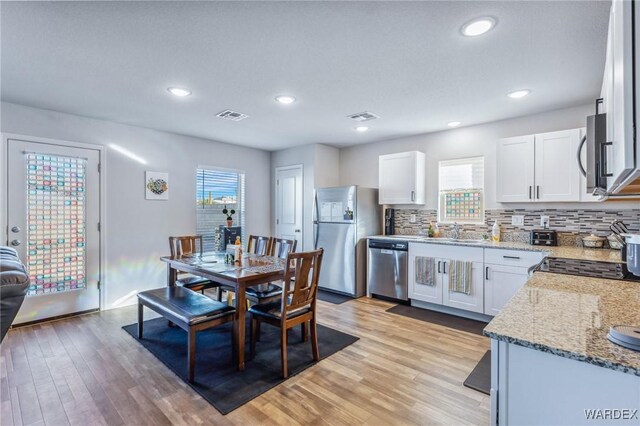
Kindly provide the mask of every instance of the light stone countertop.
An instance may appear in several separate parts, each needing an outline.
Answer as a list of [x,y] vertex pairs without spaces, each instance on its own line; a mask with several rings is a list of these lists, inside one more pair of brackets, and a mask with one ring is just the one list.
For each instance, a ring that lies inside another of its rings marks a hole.
[[505,307],[484,329],[484,334],[492,338],[631,374],[640,376],[640,352],[625,348],[610,342],[606,337],[611,325],[631,325],[640,326],[640,282],[631,282],[540,272],[536,272],[508,303]]
[[368,237],[370,239],[379,239],[393,241],[405,241],[419,243],[454,245],[484,248],[489,249],[505,249],[529,251],[548,252],[547,256],[572,259],[614,262],[621,262],[620,250],[602,249],[591,249],[582,247],[562,246],[551,247],[545,246],[534,246],[527,243],[517,242],[501,242],[495,243],[488,241],[479,243],[460,241],[449,241],[445,239],[410,236],[401,235],[397,235],[390,237],[381,235]]

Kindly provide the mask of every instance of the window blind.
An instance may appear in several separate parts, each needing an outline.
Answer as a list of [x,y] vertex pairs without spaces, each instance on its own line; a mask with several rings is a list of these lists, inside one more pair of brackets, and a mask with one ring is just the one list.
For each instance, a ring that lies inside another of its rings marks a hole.
[[484,189],[484,157],[476,157],[472,158],[441,161],[439,161],[439,187],[440,191],[447,191],[463,189]]

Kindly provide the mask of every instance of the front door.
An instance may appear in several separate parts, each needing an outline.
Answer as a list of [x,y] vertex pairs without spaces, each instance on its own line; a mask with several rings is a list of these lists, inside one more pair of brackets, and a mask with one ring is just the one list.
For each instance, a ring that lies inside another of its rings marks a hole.
[[299,166],[285,167],[276,169],[276,234],[278,238],[283,238],[297,241],[298,251],[303,251],[303,233],[303,169],[300,164]]
[[12,139],[7,139],[7,169],[8,173],[7,186],[7,244],[18,251],[29,272],[31,284],[23,304],[14,322],[16,324],[98,309],[99,305],[100,251],[99,218],[100,183],[99,170],[100,151],[96,150]]

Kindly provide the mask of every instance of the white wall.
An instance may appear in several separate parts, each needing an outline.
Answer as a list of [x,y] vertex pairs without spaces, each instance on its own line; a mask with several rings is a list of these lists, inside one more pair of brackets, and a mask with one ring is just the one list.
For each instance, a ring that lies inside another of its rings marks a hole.
[[[430,209],[437,209],[438,181],[438,161],[452,159],[479,156],[485,156],[485,189],[487,209],[514,208],[528,208],[533,204],[502,204],[496,202],[496,143],[499,138],[584,127],[586,116],[594,113],[592,104],[564,109],[528,116],[428,134],[344,148],[340,152],[340,180],[342,184],[354,184],[378,188],[378,155],[415,150],[424,152],[427,157],[427,170],[426,175],[427,201],[425,205],[417,208]],[[566,207],[595,208],[634,208],[633,202],[602,203],[536,203],[535,208],[562,208]]]
[[[106,175],[107,179],[105,231],[106,243],[106,257],[104,289],[104,308],[112,308],[133,303],[137,291],[166,285],[165,264],[158,258],[169,253],[167,236],[193,234],[195,230],[195,171],[198,165],[205,165],[244,170],[246,174],[246,225],[250,233],[269,234],[271,224],[270,153],[265,151],[240,147],[223,143],[151,130],[142,128],[6,103],[1,103],[1,132],[102,145],[117,144],[145,159],[147,166],[136,162],[111,149],[107,149]],[[170,199],[166,201],[148,201],[144,199],[144,170],[169,172]]]
[[272,152],[271,161],[272,175],[271,184],[273,189],[272,194],[272,234],[275,235],[275,168],[303,164],[303,234],[302,243],[298,250],[313,250],[313,192],[316,187],[339,186],[339,149],[319,144],[311,144]]

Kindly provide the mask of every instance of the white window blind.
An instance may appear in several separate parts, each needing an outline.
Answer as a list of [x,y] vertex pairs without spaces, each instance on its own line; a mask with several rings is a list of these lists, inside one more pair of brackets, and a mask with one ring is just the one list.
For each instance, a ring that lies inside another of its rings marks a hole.
[[484,223],[484,157],[469,158],[443,161],[439,161],[439,198],[438,221],[446,223],[456,222],[461,223]]
[[221,227],[227,226],[227,216],[222,212],[225,208],[229,211],[235,210],[233,217],[233,227],[241,227],[241,238],[244,244],[246,240],[245,221],[245,174],[241,172],[199,168],[196,173],[196,230],[197,234],[203,235],[204,251],[221,250],[223,248]]

